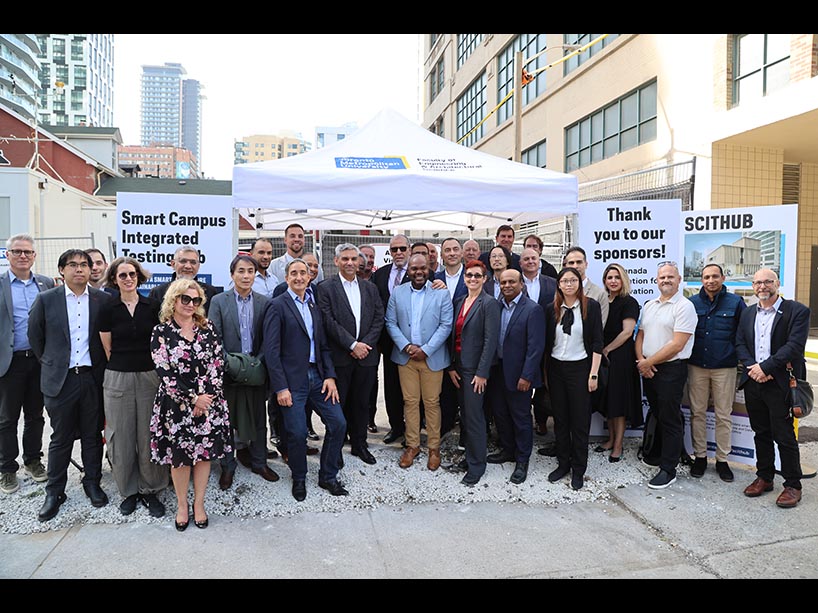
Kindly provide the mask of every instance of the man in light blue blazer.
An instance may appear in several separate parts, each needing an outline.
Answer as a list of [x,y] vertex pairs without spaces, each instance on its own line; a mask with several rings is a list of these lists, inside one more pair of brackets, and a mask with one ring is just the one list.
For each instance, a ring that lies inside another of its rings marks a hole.
[[44,401],[40,386],[40,365],[31,348],[27,335],[29,309],[40,292],[54,287],[53,279],[31,272],[36,257],[33,236],[19,233],[6,241],[6,254],[11,268],[0,276],[0,490],[9,495],[20,488],[16,474],[19,468],[18,426],[21,410],[24,416],[24,423],[22,440],[25,471],[34,481],[43,482],[48,478],[41,461],[44,423],[43,410]]
[[402,468],[409,468],[420,451],[420,401],[422,397],[424,407],[429,455],[427,467],[435,471],[440,465],[440,439],[441,417],[439,400],[444,369],[451,364],[447,341],[452,326],[453,316],[452,302],[448,292],[434,290],[428,279],[429,272],[426,256],[414,254],[409,261],[409,283],[397,286],[390,296],[386,312],[385,323],[388,333],[394,344],[390,359],[397,365],[403,396],[406,427],[406,447],[399,463]]

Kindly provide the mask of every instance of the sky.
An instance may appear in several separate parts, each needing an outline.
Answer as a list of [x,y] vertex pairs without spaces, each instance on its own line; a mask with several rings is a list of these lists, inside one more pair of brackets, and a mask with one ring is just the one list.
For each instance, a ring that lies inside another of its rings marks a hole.
[[254,134],[275,134],[283,130],[299,131],[304,139],[314,144],[316,126],[340,126],[354,121],[360,128],[384,108],[389,107],[415,122],[420,122],[420,71],[419,36],[415,34],[115,34],[114,43],[114,123],[120,130],[125,145],[140,145],[140,79],[143,65],[182,64],[188,78],[198,80],[204,87],[200,169],[208,179],[232,180],[233,141]]

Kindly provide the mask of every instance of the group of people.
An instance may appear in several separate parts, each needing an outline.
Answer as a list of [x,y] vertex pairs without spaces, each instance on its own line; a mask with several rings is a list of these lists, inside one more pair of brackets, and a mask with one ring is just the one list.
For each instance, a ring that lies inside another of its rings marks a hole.
[[[545,434],[552,419],[555,442],[537,451],[556,460],[549,482],[569,477],[572,489],[582,489],[586,477],[592,410],[604,413],[609,437],[592,449],[621,462],[625,429],[643,426],[642,390],[662,430],[662,460],[647,486],[658,490],[673,484],[684,447],[681,405],[687,388],[694,455],[691,477],[702,477],[707,468],[707,410],[715,407],[715,471],[724,482],[735,479],[728,465],[735,388],[743,389],[757,454],[757,478],[743,492],[753,498],[773,489],[776,444],[785,485],[777,506],[795,507],[801,499],[800,460],[788,404],[788,370],[803,378],[810,309],[778,295],[779,279],[771,269],[758,269],[751,284],[758,302],[751,307],[724,286],[725,276],[718,263],[704,266],[701,291],[687,299],[680,290],[681,275],[675,262],[661,262],[655,274],[659,297],[640,306],[631,293],[627,270],[615,262],[605,267],[599,287],[586,276],[587,256],[579,245],[567,249],[559,272],[542,257],[543,242],[535,235],[526,237],[520,255],[512,252],[515,236],[511,226],[499,226],[493,247],[483,252],[476,241],[447,238],[439,246],[394,235],[388,244],[392,262],[377,268],[372,245],[338,244],[333,261],[339,273],[324,280],[317,258],[304,250],[304,227],[292,223],[285,231],[286,253],[274,259],[272,240],[261,238],[230,262],[230,283],[226,291],[198,280],[199,252],[182,246],[173,254],[173,278],[145,293],[138,290],[151,276],[134,258],[120,257],[108,264],[100,250],[67,249],[57,261],[62,284],[31,271],[36,258],[33,238],[22,233],[7,240],[10,269],[0,277],[0,327],[9,341],[0,346],[0,490],[8,495],[19,489],[17,424],[23,412],[23,469],[33,480],[46,483],[40,521],[55,518],[63,502],[74,441],[80,439],[83,490],[94,507],[109,504],[101,483],[103,453],[107,458],[127,516],[141,503],[156,518],[167,511],[157,495],[172,483],[177,499],[175,528],[208,527],[205,493],[214,459],[220,464],[219,488],[230,489],[238,461],[267,482],[280,480],[266,460],[280,453],[291,471],[293,497],[300,502],[307,497],[307,454],[320,453],[318,486],[336,497],[350,493],[339,479],[345,442],[364,464],[376,465],[366,434],[377,432],[378,367],[382,360],[384,402],[389,425],[384,444],[403,443],[399,466],[408,470],[421,455],[424,430],[427,470],[441,467],[440,440],[459,423],[463,459],[452,466],[467,487],[479,483],[489,463],[512,463],[511,484],[526,481],[536,433]],[[42,464],[43,405],[52,423],[47,468]],[[314,412],[325,426],[321,451],[309,446]],[[498,450],[487,453],[494,428]],[[267,450],[274,431],[278,451]],[[607,384],[599,387],[603,367]],[[192,513],[188,496],[193,481]]]

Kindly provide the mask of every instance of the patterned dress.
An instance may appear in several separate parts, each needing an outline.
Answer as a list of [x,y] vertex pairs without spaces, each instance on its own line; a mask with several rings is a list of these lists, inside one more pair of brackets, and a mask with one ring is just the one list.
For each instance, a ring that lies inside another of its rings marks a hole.
[[[183,336],[177,323],[172,319],[166,323],[157,325],[152,332],[151,353],[160,382],[155,399],[150,427],[152,461],[161,464],[170,464],[175,468],[220,458],[231,450],[231,433],[228,408],[223,392],[224,359],[221,339],[209,321],[206,328],[195,328],[195,338],[191,342]],[[209,394],[215,397],[207,415],[193,417],[193,409],[196,395]]]

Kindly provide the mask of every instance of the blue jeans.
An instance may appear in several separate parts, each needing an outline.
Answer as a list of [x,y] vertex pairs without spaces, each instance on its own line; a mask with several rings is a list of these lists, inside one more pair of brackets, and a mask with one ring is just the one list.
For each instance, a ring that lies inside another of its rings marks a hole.
[[325,400],[321,390],[323,383],[317,368],[311,364],[304,385],[299,389],[290,390],[293,403],[291,407],[278,407],[284,419],[284,424],[287,435],[288,461],[293,481],[302,481],[306,479],[307,469],[306,453],[307,427],[305,417],[305,405],[309,399],[325,426],[325,434],[320,457],[319,481],[332,481],[336,479],[340,466],[341,453],[347,426],[343,413],[341,404]]

